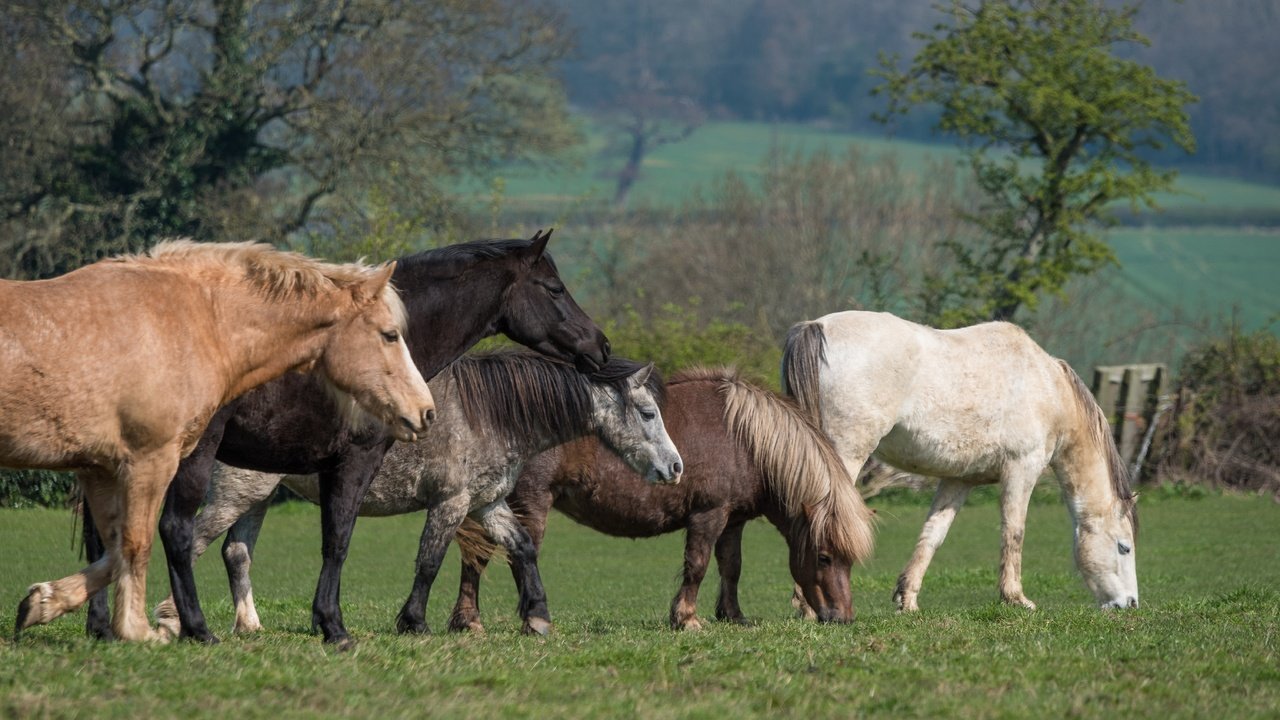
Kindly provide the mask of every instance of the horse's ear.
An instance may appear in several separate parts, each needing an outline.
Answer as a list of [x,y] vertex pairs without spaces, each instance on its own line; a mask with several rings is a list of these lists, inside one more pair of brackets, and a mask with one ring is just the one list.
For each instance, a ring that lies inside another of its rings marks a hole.
[[365,303],[379,297],[390,281],[396,265],[394,260],[377,267],[369,277],[358,284],[354,290],[354,296],[358,302]]
[[527,251],[526,260],[529,265],[536,264],[541,258],[545,251],[546,246],[550,236],[554,231],[554,227],[544,232],[540,230],[536,232],[530,242],[529,248]]
[[633,386],[638,388],[646,385],[655,367],[652,361],[632,375],[631,380]]

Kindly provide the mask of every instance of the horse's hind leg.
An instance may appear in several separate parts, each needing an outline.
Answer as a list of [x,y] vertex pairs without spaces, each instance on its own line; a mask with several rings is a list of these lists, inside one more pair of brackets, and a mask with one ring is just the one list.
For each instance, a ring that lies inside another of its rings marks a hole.
[[[86,633],[91,637],[101,640],[114,640],[110,625],[110,611],[107,592],[100,590],[90,596],[86,617]],[[105,556],[106,552],[105,544],[97,528],[93,513],[87,500],[82,501],[82,526],[85,557],[91,565]]]
[[222,547],[222,554],[229,581],[235,612],[233,632],[240,634],[260,631],[262,627],[255,605],[250,575],[253,553],[266,514],[269,508],[270,495],[256,503],[241,517],[236,521],[228,531]]
[[956,514],[966,499],[971,486],[959,480],[940,478],[932,505],[912,556],[898,580],[893,599],[900,611],[915,611],[919,609],[917,599],[925,572],[936,550],[943,542]]
[[[38,583],[31,586],[26,597],[19,603],[14,631],[15,640],[23,630],[35,625],[48,623],[60,616],[76,610],[96,594],[102,594],[101,607],[104,612],[106,608],[105,593],[99,593],[115,578],[120,556],[120,500],[116,493],[115,478],[110,472],[84,470],[78,473],[84,499],[89,512],[96,520],[104,550],[96,559],[90,557],[91,564],[76,574],[56,581]],[[109,623],[102,637],[112,637]]]
[[480,582],[484,571],[491,557],[486,551],[477,549],[462,552],[461,571],[458,597],[449,620],[449,630],[457,632],[483,632],[483,625],[480,618],[479,600]]
[[716,609],[716,619],[744,624],[748,623],[739,606],[738,588],[741,572],[741,543],[744,524],[738,523],[726,528],[717,540],[715,546],[715,553],[720,580],[720,588]]
[[1002,479],[1001,512],[1001,557],[999,586],[1002,601],[1035,610],[1036,605],[1023,594],[1021,578],[1021,565],[1026,516],[1031,495],[1036,483],[1040,468],[1032,464],[1023,463],[1006,467]]
[[477,518],[491,539],[503,546],[507,553],[519,597],[518,612],[523,621],[522,632],[526,634],[548,635],[552,628],[545,591],[537,564],[538,552],[529,534],[516,518],[503,499],[480,510]]
[[687,524],[682,583],[671,605],[670,622],[672,628],[678,630],[698,630],[702,627],[696,615],[697,595],[709,563],[713,545],[724,531],[728,518],[728,508],[717,508],[711,511],[692,515]]

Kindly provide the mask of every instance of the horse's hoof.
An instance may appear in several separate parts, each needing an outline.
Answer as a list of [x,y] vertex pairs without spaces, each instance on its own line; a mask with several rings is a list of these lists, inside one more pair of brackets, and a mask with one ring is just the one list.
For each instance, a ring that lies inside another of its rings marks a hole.
[[525,619],[522,629],[522,633],[528,635],[535,635],[546,636],[550,634],[552,629],[552,623],[547,619],[535,617],[531,617]]
[[52,594],[52,586],[48,583],[38,583],[29,587],[27,596],[21,600],[17,609],[14,631],[14,640],[18,639],[22,631],[32,626],[49,622],[51,618],[45,618],[46,604]]
[[484,634],[485,631],[482,622],[476,617],[467,618],[459,616],[455,616],[450,619],[449,628],[450,632],[463,633]]
[[431,633],[424,619],[411,619],[404,616],[398,616],[396,623],[396,629],[399,634],[416,634],[423,635]]
[[681,621],[673,622],[673,629],[680,631],[699,631],[703,629],[703,625],[695,616]]
[[739,617],[727,618],[726,621],[743,627],[755,627],[755,622],[743,616],[737,616]]
[[353,637],[347,636],[343,636],[330,640],[326,640],[326,644],[330,645],[336,652],[348,652],[353,650],[357,646],[357,642]]
[[1018,596],[1020,597],[1010,598],[1005,600],[1006,603],[1012,605],[1021,607],[1033,611],[1037,609],[1037,607],[1035,603],[1024,596]]

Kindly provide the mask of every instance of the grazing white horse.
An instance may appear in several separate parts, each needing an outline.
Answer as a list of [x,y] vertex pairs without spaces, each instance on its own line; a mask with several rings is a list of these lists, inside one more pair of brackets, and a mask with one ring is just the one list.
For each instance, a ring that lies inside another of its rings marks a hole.
[[997,322],[950,330],[934,330],[885,313],[843,312],[796,324],[788,334],[782,367],[783,387],[819,420],[854,478],[870,455],[902,470],[939,478],[936,494],[913,555],[898,580],[894,598],[900,610],[915,611],[925,570],[973,486],[1001,483],[1002,547],[999,587],[1003,601],[1034,609],[1021,584],[1021,555],[1027,507],[1038,476],[1049,466],[1056,474],[1074,524],[1076,565],[1102,608],[1138,607],[1135,555],[1137,528],[1136,501],[1104,416],[1085,385],[1066,363],[1050,356],[1015,325]]

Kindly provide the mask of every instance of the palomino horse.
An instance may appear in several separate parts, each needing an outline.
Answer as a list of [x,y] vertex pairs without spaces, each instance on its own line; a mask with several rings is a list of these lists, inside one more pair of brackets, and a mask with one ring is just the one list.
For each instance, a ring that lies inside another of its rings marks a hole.
[[[246,395],[214,417],[195,452],[181,464],[162,516],[161,529],[183,636],[214,642],[199,605],[190,562],[196,512],[205,495],[215,459],[232,465],[270,473],[320,473],[323,565],[313,605],[313,621],[327,641],[346,648],[353,644],[342,622],[339,596],[341,571],[361,501],[392,440],[377,428],[351,428],[309,378],[288,376]],[[408,312],[410,353],[424,377],[431,378],[482,338],[499,332],[546,355],[572,362],[583,372],[604,366],[609,352],[608,340],[568,293],[546,248],[550,233],[538,233],[531,239],[470,242],[412,255],[398,260],[392,280],[400,292]],[[91,633],[101,634],[106,604],[102,597],[100,615],[91,614]]]
[[[413,591],[396,621],[399,632],[425,632],[424,610],[431,585],[458,526],[469,516],[511,556],[525,632],[546,633],[550,627],[544,592],[536,564],[536,548],[505,502],[526,460],[554,445],[592,434],[650,482],[677,483],[683,468],[680,457],[664,427],[659,410],[662,382],[654,368],[616,357],[587,377],[567,366],[525,352],[462,357],[430,383],[440,403],[440,420],[419,443],[393,445],[360,508],[361,515],[391,515],[427,510]],[[214,479],[207,504],[198,519],[196,553],[234,523],[223,549],[236,605],[236,631],[260,629],[248,574],[253,549],[270,496],[282,477],[225,467]],[[284,484],[315,502],[321,493],[315,476],[289,476]],[[162,603],[158,615],[170,615]]]
[[999,588],[1004,602],[1035,608],[1022,591],[1021,554],[1027,508],[1036,480],[1046,467],[1054,468],[1075,527],[1075,557],[1085,583],[1103,608],[1137,607],[1138,595],[1134,549],[1137,532],[1136,500],[1102,411],[1068,364],[1047,354],[1019,328],[1007,323],[990,323],[953,330],[934,330],[885,313],[843,312],[793,326],[787,338],[782,373],[787,391],[818,417],[854,477],[871,454],[900,469],[941,479],[913,556],[898,581],[894,598],[900,610],[914,611],[925,570],[972,486],[1001,482],[1002,546]]
[[[741,379],[733,369],[685,369],[668,382],[665,422],[687,465],[679,485],[657,486],[645,482],[589,438],[548,450],[528,463],[508,501],[539,548],[544,536],[547,515],[552,506],[580,523],[607,534],[631,538],[650,537],[682,529],[686,532],[683,581],[671,605],[670,622],[674,629],[700,629],[695,602],[714,547],[721,580],[716,615],[721,620],[745,622],[736,594],[741,568],[741,538],[745,523],[763,514],[787,539],[792,577],[821,621],[846,622],[854,619],[849,581],[851,563],[864,561],[873,551],[872,516],[826,438],[794,403]],[[480,575],[490,555],[483,543],[462,543],[464,558],[459,597],[449,624],[452,630],[481,629],[478,600]]]
[[291,370],[316,368],[326,383],[383,422],[396,437],[412,441],[425,427],[434,402],[403,340],[404,309],[389,282],[394,266],[330,265],[258,244],[198,244],[182,240],[159,244],[147,254],[102,261],[51,280],[24,282],[0,281],[0,463],[10,466],[76,470],[86,502],[104,531],[106,555],[72,577],[33,585],[19,606],[14,634],[79,608],[93,594],[114,580],[117,584],[112,630],[122,640],[155,638],[144,612],[146,572],[157,513],[180,459],[192,451],[217,408],[237,396]]

